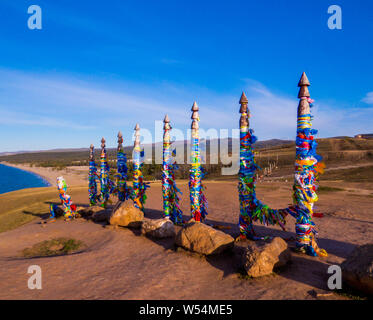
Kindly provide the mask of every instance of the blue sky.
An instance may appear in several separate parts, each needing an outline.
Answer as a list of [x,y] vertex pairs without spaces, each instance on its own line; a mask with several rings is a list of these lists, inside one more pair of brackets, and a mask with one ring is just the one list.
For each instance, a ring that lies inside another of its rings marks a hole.
[[[177,129],[186,130],[190,124],[190,109],[194,99],[200,105],[201,128],[236,128],[238,121],[238,100],[243,89],[247,94],[252,115],[251,124],[260,140],[275,138],[293,139],[295,135],[298,82],[301,73],[305,70],[311,83],[310,94],[315,101],[314,116],[314,127],[319,130],[319,137],[356,134],[362,132],[373,132],[373,1],[328,1],[324,0],[304,1],[121,1],[42,1],[2,0],[0,4],[0,34],[2,42],[0,56],[0,151],[33,150],[58,148],[87,147],[93,142],[97,147],[102,136],[106,137],[108,146],[115,146],[117,131],[123,131],[126,145],[132,143],[133,126],[138,122],[142,128],[154,131],[154,120],[162,120],[166,112]],[[42,8],[42,30],[30,30],[27,26],[27,7],[34,3]],[[330,30],[327,26],[328,6],[337,3],[342,9],[342,30]]]

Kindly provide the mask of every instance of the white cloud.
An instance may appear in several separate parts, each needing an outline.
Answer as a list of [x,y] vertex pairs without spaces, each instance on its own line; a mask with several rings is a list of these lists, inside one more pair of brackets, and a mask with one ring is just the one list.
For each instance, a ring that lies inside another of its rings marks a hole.
[[[191,123],[190,109],[195,99],[200,107],[200,128],[230,129],[237,128],[240,115],[238,102],[241,92],[234,95],[221,94],[202,87],[186,87],[182,85],[164,82],[146,85],[109,79],[96,79],[73,75],[26,73],[12,70],[0,69],[0,124],[5,125],[27,127],[37,133],[38,127],[68,129],[63,131],[67,141],[80,146],[88,145],[104,135],[114,144],[117,131],[122,130],[126,142],[131,141],[134,125],[139,122],[141,128],[154,132],[154,120],[163,120],[164,114],[168,114],[174,127],[186,132]],[[250,125],[260,140],[276,138],[281,139],[295,139],[298,98],[273,91],[257,81],[245,79],[243,87],[248,98],[251,114]],[[353,135],[357,133],[372,132],[373,108],[356,108],[342,107],[336,102],[318,100],[315,92],[314,127],[319,130],[319,137],[325,137],[343,135]],[[373,93],[368,93],[365,102],[373,101]]]
[[73,122],[68,121],[61,119],[57,119],[44,116],[37,116],[23,113],[19,112],[6,111],[4,107],[0,106],[1,114],[0,120],[0,124],[7,125],[37,126],[42,126],[56,128],[67,128],[80,130],[95,129],[95,127],[93,126],[80,125]]
[[366,96],[362,99],[362,101],[368,104],[373,104],[373,92],[368,92]]

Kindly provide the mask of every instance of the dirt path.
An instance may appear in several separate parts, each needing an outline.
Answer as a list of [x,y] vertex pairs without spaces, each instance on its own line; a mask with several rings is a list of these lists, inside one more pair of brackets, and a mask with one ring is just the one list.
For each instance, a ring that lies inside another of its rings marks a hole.
[[[258,279],[243,279],[239,274],[237,257],[234,252],[213,258],[202,258],[183,252],[175,251],[172,240],[155,241],[144,237],[128,229],[113,229],[81,219],[68,223],[58,221],[42,229],[39,219],[14,230],[0,234],[0,299],[7,299],[314,299],[312,291],[327,292],[327,269],[330,264],[341,263],[355,246],[370,242],[373,238],[373,198],[354,196],[344,192],[333,192],[320,196],[319,210],[325,213],[325,218],[315,220],[319,231],[319,244],[329,252],[329,257],[322,259],[292,253],[293,262],[288,268],[278,274]],[[209,222],[230,226],[229,233],[237,234],[238,203],[237,186],[235,182],[208,182],[207,187],[207,195],[209,202]],[[21,250],[41,241],[61,236],[79,239],[86,243],[86,248],[80,253],[66,256],[30,259],[20,258]],[[259,199],[274,207],[285,207],[291,200],[291,185],[282,183],[262,184],[258,188]],[[161,189],[160,184],[153,183],[149,189],[146,216],[157,217],[161,215]],[[30,290],[27,286],[27,267],[35,264],[42,268],[43,290]],[[255,227],[258,233],[276,235],[284,237],[294,236],[294,219],[288,217],[288,233],[276,228]],[[183,193],[182,210],[188,214],[188,191],[185,183],[179,185]],[[87,204],[86,192],[71,193],[73,200],[79,204]],[[344,299],[341,295],[332,294],[329,299]]]

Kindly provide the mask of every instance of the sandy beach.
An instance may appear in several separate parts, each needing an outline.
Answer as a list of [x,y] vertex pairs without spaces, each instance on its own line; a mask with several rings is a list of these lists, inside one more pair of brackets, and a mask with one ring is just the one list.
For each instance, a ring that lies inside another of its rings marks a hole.
[[3,161],[2,164],[20,169],[31,172],[40,176],[47,181],[53,186],[56,184],[56,177],[63,176],[69,186],[75,186],[86,185],[88,182],[88,170],[89,170],[88,166],[75,167],[75,166],[66,167],[65,169],[59,170],[55,168],[49,167],[40,167],[32,166],[29,164],[14,164]]

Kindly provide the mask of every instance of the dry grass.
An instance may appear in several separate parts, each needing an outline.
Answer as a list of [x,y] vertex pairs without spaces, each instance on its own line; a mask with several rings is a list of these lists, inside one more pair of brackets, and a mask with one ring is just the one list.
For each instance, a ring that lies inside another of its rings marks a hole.
[[22,256],[28,258],[55,256],[70,254],[75,252],[83,246],[83,242],[82,241],[70,238],[54,238],[56,239],[46,240],[36,244],[30,248],[27,248],[22,251]]
[[[14,229],[22,225],[31,221],[36,217],[44,215],[49,213],[49,202],[59,202],[58,192],[55,187],[49,187],[47,188],[33,188],[15,191],[3,194],[0,195],[0,233],[3,232]],[[71,187],[68,192],[87,189],[83,187]]]

